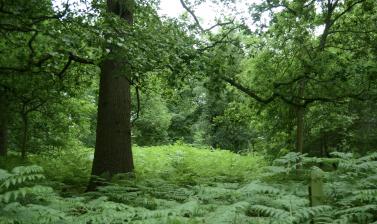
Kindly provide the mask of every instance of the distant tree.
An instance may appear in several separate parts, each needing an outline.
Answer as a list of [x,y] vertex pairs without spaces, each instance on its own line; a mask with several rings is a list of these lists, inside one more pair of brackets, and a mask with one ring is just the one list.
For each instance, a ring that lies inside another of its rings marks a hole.
[[[326,1],[270,1],[254,6],[255,18],[261,18],[261,13],[270,13],[271,19],[270,24],[261,24],[260,32],[262,45],[256,57],[250,59],[253,63],[250,68],[248,77],[244,76],[244,81],[237,77],[223,76],[223,80],[264,105],[276,100],[292,108],[295,114],[296,130],[296,150],[302,153],[304,148],[305,116],[309,107],[318,103],[331,103],[335,104],[344,102],[351,98],[360,100],[373,99],[371,95],[375,82],[371,75],[376,64],[369,60],[372,56],[371,51],[375,45],[376,32],[374,28],[375,12],[376,5],[374,1],[352,0],[344,1],[328,0]],[[319,28],[324,28],[320,35],[315,34]],[[359,21],[360,16],[365,22]],[[349,63],[350,59],[354,63]]]
[[[81,20],[80,16],[74,16],[70,10],[69,5],[65,5],[63,11],[54,11],[50,0],[37,1],[39,2],[21,1],[12,1],[2,2],[0,6],[0,16],[2,23],[0,23],[0,45],[2,49],[0,53],[0,69],[1,73],[0,82],[1,108],[0,112],[1,122],[1,150],[5,155],[8,140],[16,135],[20,136],[17,145],[22,153],[22,157],[26,157],[30,132],[30,115],[53,102],[58,102],[62,93],[69,95],[78,88],[73,85],[80,83],[82,79],[77,75],[84,70],[78,69],[76,75],[68,76],[69,71],[78,64],[94,64],[87,58],[79,57],[83,52],[88,53],[83,33],[75,32],[83,27],[69,26]],[[22,120],[22,131],[18,133],[9,130],[18,119]]]

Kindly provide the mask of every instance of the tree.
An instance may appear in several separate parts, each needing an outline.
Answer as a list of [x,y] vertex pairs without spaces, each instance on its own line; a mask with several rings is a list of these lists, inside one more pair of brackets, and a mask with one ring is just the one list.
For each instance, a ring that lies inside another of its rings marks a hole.
[[[53,103],[59,102],[63,94],[69,95],[77,89],[75,85],[86,79],[79,78],[78,74],[82,75],[84,71],[78,68],[77,64],[93,64],[92,61],[77,55],[89,52],[85,36],[89,32],[77,32],[77,30],[83,31],[84,23],[78,23],[83,20],[81,16],[73,15],[67,3],[62,11],[54,11],[50,0],[36,2],[20,1],[2,2],[0,6],[0,34],[1,38],[0,43],[2,50],[0,54],[0,69],[1,73],[0,82],[1,108],[0,112],[1,122],[1,138],[0,143],[3,154],[6,152],[5,147],[8,139],[14,139],[18,137],[19,144],[15,144],[22,153],[22,158],[27,156],[28,142],[31,136],[30,130],[30,115],[36,112],[43,107],[47,107]],[[18,136],[16,131],[9,132],[7,129],[17,127],[18,120],[22,120],[22,130]],[[72,72],[71,68],[76,68],[76,72]],[[92,48],[91,55],[96,53]],[[9,138],[5,137],[9,133]]]
[[[296,150],[302,153],[304,148],[305,116],[308,108],[316,103],[339,103],[344,102],[351,98],[363,100],[368,98],[373,82],[368,74],[374,71],[372,67],[366,67],[364,63],[369,61],[370,54],[359,54],[361,48],[366,53],[375,46],[371,39],[375,38],[376,32],[371,22],[375,20],[375,16],[370,9],[376,6],[372,1],[363,1],[351,0],[342,2],[337,0],[319,1],[285,1],[269,1],[253,7],[259,17],[261,12],[270,12],[271,20],[270,24],[262,24],[260,32],[263,44],[257,57],[249,59],[254,61],[253,67],[248,79],[252,81],[246,84],[237,77],[222,76],[223,80],[263,104],[267,104],[277,100],[286,105],[294,108],[296,125]],[[356,18],[363,16],[368,22],[362,23]],[[314,34],[320,27],[324,28],[320,35]],[[346,62],[351,58],[358,63],[350,64]],[[360,34],[362,38],[355,37],[355,33]],[[352,49],[345,46],[351,45]]]
[[[100,79],[98,108],[96,141],[92,171],[92,176],[100,176],[105,174],[110,177],[119,173],[129,173],[133,171],[134,167],[132,155],[131,134],[131,90],[130,81],[132,76],[130,67],[118,47],[109,43],[108,48],[110,52],[102,61],[100,67],[101,68]],[[117,15],[131,26],[133,22],[133,16],[134,4],[133,0],[107,0],[107,11]],[[87,190],[93,190],[99,182],[92,178]]]
[[[129,173],[133,171],[133,165],[131,143],[131,123],[132,114],[137,116],[139,109],[131,113],[131,86],[135,88],[137,93],[143,88],[150,74],[157,74],[167,80],[176,81],[177,77],[186,75],[186,72],[196,67],[184,63],[185,58],[189,58],[194,50],[193,38],[187,35],[180,27],[178,22],[173,20],[161,20],[157,13],[155,1],[140,2],[128,1],[112,1],[108,0],[105,12],[100,13],[101,17],[97,22],[102,31],[98,34],[104,36],[103,54],[105,55],[100,64],[101,69],[97,125],[96,146],[92,170],[93,177],[87,189],[92,191],[99,183],[94,176],[104,176],[108,178],[119,173]],[[138,94],[136,101],[140,106]],[[134,15],[137,21],[133,24]]]

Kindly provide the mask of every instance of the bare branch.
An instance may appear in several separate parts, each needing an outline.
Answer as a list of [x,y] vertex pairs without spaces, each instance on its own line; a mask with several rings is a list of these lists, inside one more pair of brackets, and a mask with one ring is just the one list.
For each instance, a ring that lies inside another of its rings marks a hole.
[[184,1],[185,0],[180,0],[180,2],[183,8],[192,16],[195,21],[196,25],[197,25],[201,32],[206,33],[219,26],[224,26],[229,25],[234,23],[235,18],[227,22],[220,22],[216,24],[215,24],[210,27],[206,29],[205,29],[202,27],[198,18],[195,14],[195,12],[188,6],[187,5]]
[[208,32],[215,28],[219,26],[224,26],[232,24],[234,24],[235,17],[234,19],[233,17],[233,19],[227,22],[222,22],[215,24],[208,28],[204,30],[204,32]]
[[201,25],[200,24],[199,20],[195,14],[194,11],[189,8],[184,1],[185,0],[180,0],[180,2],[184,9],[192,16],[196,23],[196,24],[201,31],[204,32],[205,32],[205,31]]

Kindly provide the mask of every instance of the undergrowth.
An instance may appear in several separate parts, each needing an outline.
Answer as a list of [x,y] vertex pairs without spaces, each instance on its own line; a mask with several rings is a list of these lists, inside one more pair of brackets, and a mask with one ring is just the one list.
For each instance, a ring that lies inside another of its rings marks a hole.
[[[251,223],[267,224],[272,223],[345,223],[377,223],[377,154],[359,158],[351,154],[335,153],[331,159],[314,158],[294,153],[289,153],[268,166],[261,156],[253,155],[241,155],[221,150],[199,149],[184,145],[156,147],[138,148],[134,150],[136,165],[136,178],[130,179],[123,175],[116,176],[110,185],[100,188],[97,192],[84,193],[79,189],[84,187],[87,180],[90,166],[90,151],[82,150],[73,158],[71,152],[49,155],[31,159],[36,165],[17,167],[10,171],[0,170],[0,223],[131,223],[159,223],[163,224],[198,223],[232,223],[236,224]],[[308,195],[308,175],[311,167],[322,168],[325,185],[326,201],[320,206],[310,207]]]

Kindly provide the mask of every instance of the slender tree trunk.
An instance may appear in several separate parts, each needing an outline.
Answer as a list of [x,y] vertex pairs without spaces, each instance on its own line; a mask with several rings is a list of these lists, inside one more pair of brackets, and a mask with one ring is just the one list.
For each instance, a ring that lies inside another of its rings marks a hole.
[[7,154],[7,130],[4,124],[0,124],[0,156],[6,156]]
[[[5,117],[6,115],[1,114],[0,116],[0,156],[6,156],[7,154],[7,121]],[[0,108],[1,111],[3,109],[1,108]],[[0,112],[0,113],[4,112],[2,111]]]
[[1,94],[0,97],[0,156],[6,156],[7,154],[7,138],[8,110],[7,101],[3,93],[0,93]]
[[303,153],[304,139],[304,114],[305,116],[304,108],[302,107],[297,107],[296,117],[297,121],[296,137],[296,148],[297,152],[302,153]]
[[321,156],[324,157],[329,157],[328,149],[327,138],[327,133],[325,132],[323,132],[321,138]]
[[[100,84],[98,108],[97,127],[95,151],[92,169],[92,176],[87,191],[95,190],[97,186],[101,184],[94,176],[100,176],[108,179],[115,174],[122,173],[130,173],[134,169],[131,145],[131,92],[129,80],[131,76],[131,70],[118,52],[116,46],[108,46],[111,51],[101,64]],[[129,0],[108,0],[107,3],[108,10],[124,19],[131,25],[133,20],[133,12],[132,14],[133,1]]]
[[287,144],[289,149],[290,148],[294,149],[295,147],[295,133],[294,135],[295,128],[294,130],[295,126],[296,108],[295,106],[291,105],[289,105],[288,112],[288,117],[289,123],[287,126],[288,139]]
[[23,113],[21,116],[23,124],[23,130],[21,144],[21,155],[22,159],[26,159],[27,155],[27,151],[28,133],[29,125],[28,118],[27,114]]
[[[296,151],[300,153],[303,153],[304,141],[304,129],[305,129],[304,125],[305,109],[303,106],[297,106],[296,109]],[[306,83],[306,80],[302,80],[299,83],[298,97],[303,98],[304,96],[305,87]],[[300,99],[299,102],[301,101]]]

